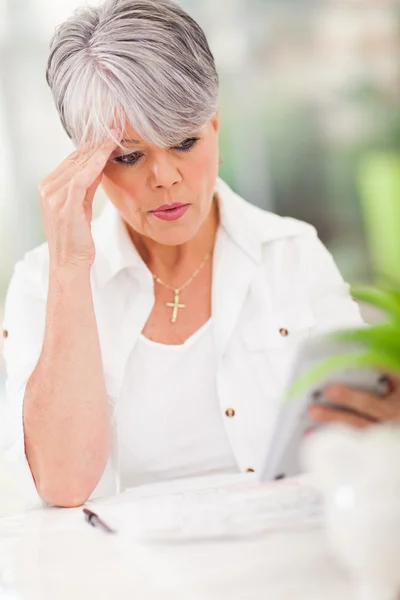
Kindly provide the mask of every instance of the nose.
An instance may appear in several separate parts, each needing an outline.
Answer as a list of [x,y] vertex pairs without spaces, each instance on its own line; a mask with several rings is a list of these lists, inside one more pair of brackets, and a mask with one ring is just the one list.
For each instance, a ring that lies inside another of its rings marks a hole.
[[155,189],[161,189],[163,188],[168,189],[180,182],[182,179],[181,175],[172,157],[168,156],[166,152],[160,152],[158,156],[154,158],[151,168],[152,176],[152,187]]

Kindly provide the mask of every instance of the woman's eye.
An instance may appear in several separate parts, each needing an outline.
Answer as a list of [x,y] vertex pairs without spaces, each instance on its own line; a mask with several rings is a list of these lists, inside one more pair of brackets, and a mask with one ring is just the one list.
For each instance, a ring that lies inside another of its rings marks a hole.
[[186,152],[193,148],[199,140],[201,138],[189,138],[183,141],[181,145],[175,147],[175,149],[181,151]]
[[[136,165],[141,158],[142,158],[143,154],[139,152],[134,152],[129,154],[114,158],[115,162],[128,166],[132,166]],[[185,140],[178,146],[176,146],[172,149],[182,152],[187,152],[191,150],[196,144],[200,139],[195,137],[193,138],[189,138]]]
[[137,152],[133,152],[135,153],[132,153],[115,158],[115,161],[122,164],[129,166],[132,166],[136,164],[142,156],[142,154]]

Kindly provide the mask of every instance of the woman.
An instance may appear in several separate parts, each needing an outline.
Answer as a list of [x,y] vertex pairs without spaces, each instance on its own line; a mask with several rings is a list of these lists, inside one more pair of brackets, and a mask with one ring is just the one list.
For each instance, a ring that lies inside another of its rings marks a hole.
[[[269,446],[296,343],[309,333],[361,322],[359,313],[335,265],[311,226],[259,210],[238,197],[218,176],[218,74],[202,29],[172,0],[110,0],[100,7],[82,9],[58,28],[51,43],[47,79],[65,129],[78,149],[41,182],[40,195],[48,243],[30,252],[16,268],[7,297],[5,321],[5,354],[8,371],[7,388],[11,419],[4,453],[25,476],[26,496],[34,506],[43,502],[68,507],[80,505],[90,497],[107,494],[143,482],[217,472],[261,470]],[[101,184],[111,202],[91,228],[93,196]],[[334,418],[349,419],[345,412]]]

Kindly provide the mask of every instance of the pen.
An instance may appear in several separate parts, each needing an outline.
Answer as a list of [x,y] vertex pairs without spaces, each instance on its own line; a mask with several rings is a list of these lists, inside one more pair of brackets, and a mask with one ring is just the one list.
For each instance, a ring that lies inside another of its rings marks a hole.
[[115,535],[116,531],[107,525],[97,514],[86,508],[84,508],[83,511],[86,520],[91,526],[101,528],[104,532]]

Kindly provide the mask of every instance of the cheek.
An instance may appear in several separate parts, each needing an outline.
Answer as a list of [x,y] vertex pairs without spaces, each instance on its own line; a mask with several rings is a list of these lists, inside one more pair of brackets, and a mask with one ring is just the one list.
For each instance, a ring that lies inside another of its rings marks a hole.
[[117,169],[112,166],[110,166],[105,169],[102,181],[102,185],[107,195],[114,205],[118,207],[129,201],[130,204],[135,204],[135,199],[141,196],[140,191],[140,186],[129,173],[129,169]]
[[209,148],[209,150],[203,152],[193,161],[189,161],[185,169],[184,174],[185,179],[198,182],[202,182],[208,186],[209,184],[213,185],[218,174],[219,166],[219,159],[218,152],[213,148]]

